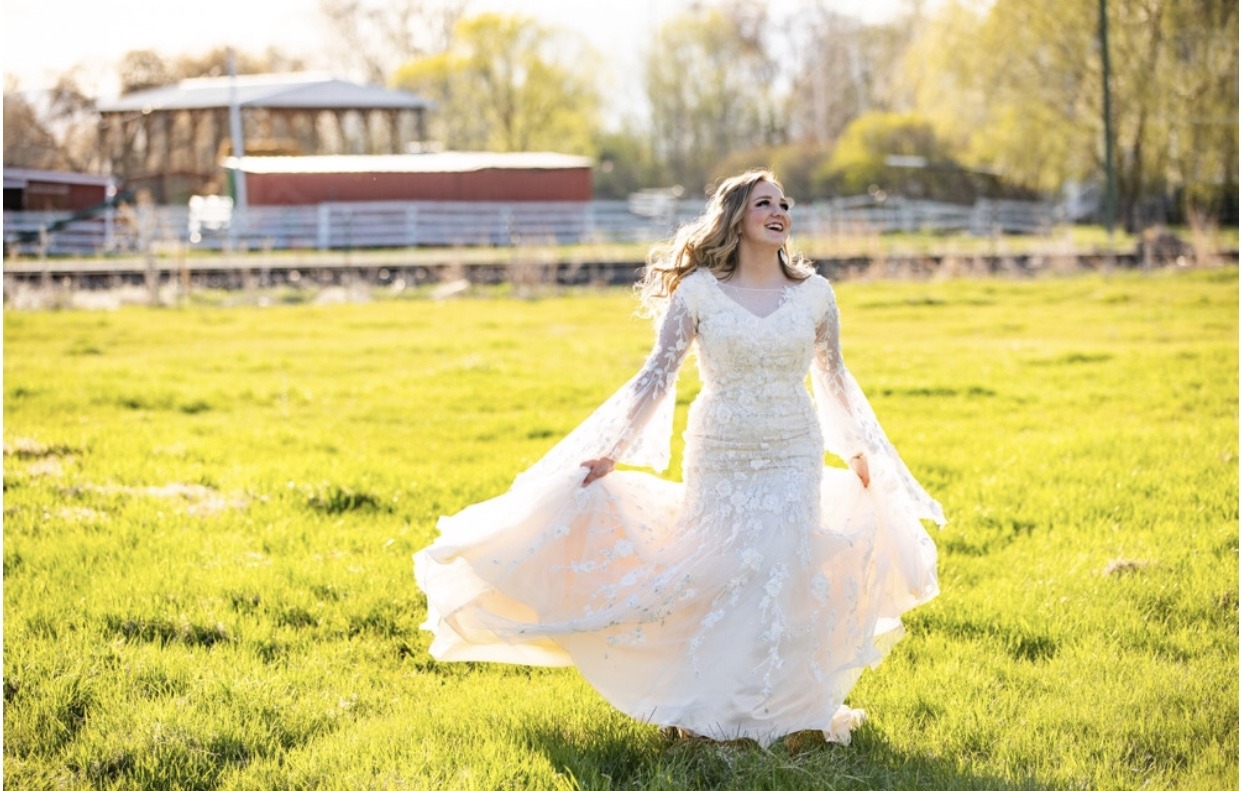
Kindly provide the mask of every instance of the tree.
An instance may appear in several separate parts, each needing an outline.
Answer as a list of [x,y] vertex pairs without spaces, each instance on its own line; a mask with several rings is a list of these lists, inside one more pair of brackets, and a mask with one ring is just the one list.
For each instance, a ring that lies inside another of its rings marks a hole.
[[791,85],[786,114],[793,139],[823,143],[835,140],[850,121],[874,102],[865,90],[863,74],[871,65],[863,62],[858,45],[862,26],[859,21],[817,4],[803,15],[792,20],[793,24],[787,35],[796,68],[791,75]]
[[593,180],[593,190],[596,197],[603,199],[623,199],[632,193],[657,182],[648,137],[632,128],[624,128],[620,130],[601,131],[596,135],[596,148],[598,163]]
[[[177,57],[170,66],[170,72],[176,80],[193,78],[226,76],[229,72],[228,67],[230,48],[223,46],[217,46],[209,50],[195,54],[183,54]],[[290,55],[275,47],[269,47],[261,53],[233,51],[234,69],[236,74],[255,74],[300,71],[306,68],[305,60]]]
[[750,6],[730,5],[680,16],[662,26],[647,57],[645,76],[646,92],[650,104],[655,159],[670,180],[696,191],[707,183],[716,164],[735,151],[778,142],[785,136],[777,101],[771,90],[779,67],[767,51],[763,35],[766,21],[764,6],[757,4]]
[[899,64],[912,99],[912,109],[931,121],[939,133],[957,151],[976,163],[981,159],[971,148],[977,132],[988,122],[988,106],[980,94],[986,79],[978,71],[985,68],[986,55],[979,41],[984,15],[971,0],[947,0],[936,14],[927,19],[920,33],[903,54]]
[[785,110],[790,140],[830,144],[854,118],[867,111],[897,111],[909,109],[911,102],[904,89],[898,65],[923,17],[918,6],[891,21],[877,24],[865,24],[859,19],[836,11],[824,0],[812,0],[802,11],[787,18],[782,32],[789,85]]
[[712,182],[748,169],[760,167],[769,169],[780,179],[787,195],[799,201],[806,201],[827,196],[824,183],[816,178],[816,174],[830,157],[833,149],[830,145],[811,142],[799,142],[775,146],[768,146],[737,151],[727,156],[716,165],[711,174]]
[[[217,46],[199,53],[184,53],[174,57],[167,57],[154,50],[147,49],[130,51],[123,55],[117,66],[117,74],[124,93],[170,85],[185,79],[228,75],[228,64],[231,48],[224,46]],[[289,55],[276,47],[270,47],[260,53],[232,50],[235,74],[255,74],[300,70],[306,67],[301,58]]]
[[453,31],[466,12],[468,0],[319,0],[318,6],[331,42],[329,47],[334,61],[358,73],[358,77],[376,84],[387,84],[401,64],[446,52],[453,39]]
[[[918,106],[934,116],[950,137],[961,142],[968,163],[991,167],[1009,179],[1050,192],[1071,180],[1099,180],[1103,173],[1102,71],[1098,37],[1098,4],[1071,0],[999,0],[982,11],[953,1],[945,4],[912,51],[908,64]],[[1144,200],[1164,201],[1174,188],[1192,197],[1199,186],[1236,184],[1238,30],[1237,2],[1216,0],[1108,0],[1114,122],[1120,205],[1127,227],[1134,228],[1140,221]]]
[[77,69],[61,74],[48,94],[45,118],[58,141],[58,147],[64,164],[72,170],[87,171],[99,158],[97,130],[98,117],[95,111],[95,101],[81,86]]
[[167,61],[157,51],[150,49],[128,51],[121,59],[117,67],[122,95],[138,91],[170,84],[176,82],[177,78]]
[[912,197],[970,202],[977,196],[970,175],[955,162],[945,142],[938,137],[930,120],[917,114],[869,113],[860,116],[847,127],[830,158],[815,176],[823,188],[836,194],[853,195],[880,191]]
[[20,91],[18,82],[10,75],[6,75],[3,99],[3,166],[10,167],[45,169],[56,169],[64,166],[64,161],[56,138],[44,123],[34,106]]
[[1229,222],[1237,223],[1238,182],[1239,40],[1237,3],[1208,0],[1190,0],[1172,5],[1168,12],[1169,39],[1165,64],[1169,73],[1168,92],[1161,95],[1160,118],[1168,124],[1167,139],[1169,189],[1183,200],[1181,208],[1187,213],[1225,216]]
[[555,150],[569,153],[594,154],[599,98],[597,89],[586,75],[594,73],[583,42],[528,18],[490,13],[463,20],[455,28],[448,52],[416,59],[398,70],[393,80],[397,86],[427,97],[439,103],[434,123],[439,138],[452,148],[503,151]]

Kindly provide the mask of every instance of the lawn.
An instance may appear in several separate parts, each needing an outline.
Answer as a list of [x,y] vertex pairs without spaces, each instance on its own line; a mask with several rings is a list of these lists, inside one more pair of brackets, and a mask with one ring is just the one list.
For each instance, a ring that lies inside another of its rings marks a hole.
[[[908,618],[909,634],[879,670],[866,673],[849,701],[870,713],[850,748],[795,742],[759,747],[663,741],[655,729],[614,713],[572,670],[435,663],[426,653],[422,596],[412,582],[410,555],[434,538],[436,517],[495,494],[634,372],[652,338],[624,291],[565,292],[526,300],[480,294],[443,302],[409,297],[365,304],[4,313],[4,771],[6,788],[362,789],[628,788],[637,789],[1226,789],[1238,787],[1238,285],[1236,268],[1013,281],[851,282],[838,287],[847,360],[913,472],[942,502],[951,524],[939,531],[941,596]],[[690,365],[679,389],[678,421],[698,387]]]

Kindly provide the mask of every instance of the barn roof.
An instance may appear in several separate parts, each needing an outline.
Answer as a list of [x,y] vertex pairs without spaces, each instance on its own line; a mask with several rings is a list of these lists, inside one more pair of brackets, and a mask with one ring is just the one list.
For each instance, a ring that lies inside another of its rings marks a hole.
[[225,159],[225,167],[253,174],[322,173],[425,173],[468,172],[492,169],[520,169],[533,170],[589,168],[594,164],[590,158],[549,152],[465,152],[449,151],[398,155],[261,156]]
[[226,108],[230,105],[230,92],[235,79],[238,104],[243,108],[330,110],[363,109],[404,109],[413,110],[429,108],[433,103],[415,94],[345,81],[322,73],[305,73],[240,75],[235,78],[220,77],[187,79],[173,85],[138,91],[98,104],[99,112],[142,112]]
[[120,180],[114,176],[74,172],[4,167],[3,172],[3,184],[5,189],[16,188],[24,188],[31,182],[72,184],[94,186],[116,186]]

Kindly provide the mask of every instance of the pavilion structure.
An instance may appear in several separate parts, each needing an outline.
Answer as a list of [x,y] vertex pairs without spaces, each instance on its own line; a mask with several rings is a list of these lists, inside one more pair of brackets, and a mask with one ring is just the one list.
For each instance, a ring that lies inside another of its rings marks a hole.
[[230,106],[236,102],[241,117],[243,155],[399,154],[407,152],[411,144],[426,138],[426,113],[433,103],[414,94],[350,82],[315,72],[190,79],[168,86],[133,92],[100,104],[99,147],[107,174],[120,178],[129,189],[148,191],[155,203],[181,203],[193,194],[226,193],[220,161],[234,153],[230,131]]

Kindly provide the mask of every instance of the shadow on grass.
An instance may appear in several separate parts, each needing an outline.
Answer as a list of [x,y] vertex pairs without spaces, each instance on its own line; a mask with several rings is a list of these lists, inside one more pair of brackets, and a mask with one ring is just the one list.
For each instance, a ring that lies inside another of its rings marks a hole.
[[561,775],[583,789],[633,788],[638,789],[725,789],[733,791],[785,791],[853,789],[921,789],[987,791],[1052,791],[1056,786],[1034,780],[1013,780],[969,772],[950,759],[911,753],[895,747],[880,734],[864,727],[849,747],[808,738],[810,731],[777,742],[766,749],[749,740],[723,743],[696,739],[667,740],[653,728],[647,733],[602,722],[598,732],[588,733],[579,728],[538,721],[521,730],[527,744],[542,753]]

